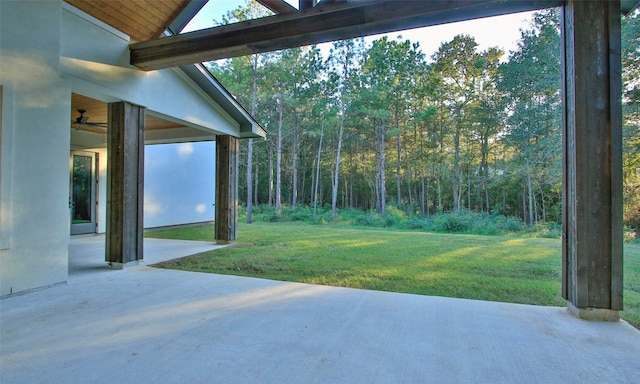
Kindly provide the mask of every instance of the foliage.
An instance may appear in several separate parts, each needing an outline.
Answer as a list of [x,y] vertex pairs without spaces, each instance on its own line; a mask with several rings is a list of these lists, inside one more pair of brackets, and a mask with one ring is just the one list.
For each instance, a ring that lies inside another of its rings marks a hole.
[[630,232],[640,233],[640,12],[636,12],[622,19],[622,62],[625,69],[623,73],[623,107],[624,117],[623,128],[624,150],[623,164],[624,176],[624,218]]
[[[338,211],[334,217],[330,206],[321,207],[314,218],[312,207],[300,205],[294,207],[286,205],[282,207],[280,214],[276,214],[274,206],[260,205],[255,207],[253,212],[255,220],[259,222],[304,222],[312,224],[327,224],[349,226],[384,228],[429,232],[474,234],[479,235],[512,235],[517,234],[528,237],[553,238],[560,238],[561,228],[557,223],[539,223],[535,225],[525,225],[518,217],[506,217],[500,214],[490,214],[465,210],[429,216],[424,216],[408,214],[391,204],[384,215],[372,210],[366,211],[350,208]],[[243,217],[246,213],[246,208],[241,207],[239,215]]]
[[[257,221],[289,221],[292,209],[300,205],[321,207],[320,212],[311,213],[314,222],[347,222],[380,227],[401,226],[437,231],[460,231],[466,233],[500,233],[530,230],[532,235],[557,236],[562,218],[561,101],[561,54],[558,9],[537,11],[529,26],[523,29],[516,49],[507,55],[495,47],[481,50],[472,36],[459,35],[441,45],[436,52],[423,52],[419,45],[407,40],[384,37],[367,44],[361,39],[336,42],[327,58],[315,47],[305,47],[208,64],[213,73],[268,131],[267,141],[241,141],[239,176],[240,202],[248,208],[246,221],[252,221],[251,206],[276,205],[275,211]],[[622,35],[624,138],[624,219],[630,233],[640,231],[640,65],[639,17],[637,13],[623,18]],[[256,17],[257,3],[253,0],[230,14],[223,22]],[[309,221],[309,211],[296,212],[300,220]],[[352,212],[346,218],[343,213],[352,208],[362,212]],[[327,217],[326,205],[332,207],[331,217]]]

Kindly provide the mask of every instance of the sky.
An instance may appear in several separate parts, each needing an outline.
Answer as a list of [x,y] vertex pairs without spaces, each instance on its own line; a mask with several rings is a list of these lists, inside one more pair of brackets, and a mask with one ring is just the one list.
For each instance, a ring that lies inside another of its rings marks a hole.
[[[419,42],[423,52],[429,57],[436,52],[442,43],[450,41],[458,34],[466,34],[474,36],[479,45],[479,50],[485,50],[490,47],[498,46],[504,50],[507,54],[511,51],[516,49],[519,38],[521,28],[527,28],[532,18],[533,12],[520,13],[429,27],[390,33],[388,35],[390,39],[394,39],[401,35],[403,40],[409,39],[413,42]],[[210,0],[207,4],[185,29],[187,31],[201,29],[213,26],[213,20],[221,21],[224,14],[229,11],[245,4],[246,0]],[[319,45],[326,58],[330,44]],[[380,35],[367,38],[368,43],[382,35]],[[285,0],[292,4],[298,0]]]

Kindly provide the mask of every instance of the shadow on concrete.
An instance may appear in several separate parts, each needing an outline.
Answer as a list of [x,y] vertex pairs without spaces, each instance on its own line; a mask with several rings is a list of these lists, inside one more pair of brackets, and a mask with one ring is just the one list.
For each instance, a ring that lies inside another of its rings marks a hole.
[[[0,383],[102,383],[125,382],[156,383],[568,383],[637,383],[640,376],[640,331],[623,322],[591,322],[574,318],[565,308],[524,305],[370,291],[152,268],[143,263],[120,270],[98,269],[88,255],[100,255],[99,241],[95,240],[93,252],[84,239],[70,246],[82,263],[75,264],[67,284],[0,300]],[[150,258],[171,257],[213,246],[209,244],[146,242],[145,247]]]

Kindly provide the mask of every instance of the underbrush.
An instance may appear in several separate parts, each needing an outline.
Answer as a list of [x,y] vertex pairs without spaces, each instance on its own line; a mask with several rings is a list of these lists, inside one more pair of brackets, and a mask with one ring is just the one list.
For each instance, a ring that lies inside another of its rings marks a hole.
[[[470,234],[481,235],[500,235],[519,234],[527,237],[556,238],[561,237],[561,225],[552,222],[527,225],[520,218],[465,210],[429,216],[407,214],[394,206],[388,206],[386,214],[381,214],[374,211],[365,211],[354,209],[343,209],[337,210],[336,217],[332,215],[330,207],[318,207],[314,215],[313,208],[308,206],[283,206],[278,215],[273,206],[260,205],[253,207],[252,217],[254,222],[305,222],[315,224],[325,224],[402,229],[429,232]],[[240,220],[244,221],[246,217],[246,208],[240,207]]]

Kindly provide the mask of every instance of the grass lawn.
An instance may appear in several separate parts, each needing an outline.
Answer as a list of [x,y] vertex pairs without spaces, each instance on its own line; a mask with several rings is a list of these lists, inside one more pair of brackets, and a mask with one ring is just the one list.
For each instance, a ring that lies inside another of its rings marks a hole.
[[[249,225],[240,223],[238,240],[230,247],[155,265],[159,267],[213,273],[228,274],[307,283],[428,295],[530,304],[563,306],[567,303],[561,296],[561,255],[560,240],[550,239],[427,233],[421,232],[315,225],[300,223],[256,223]],[[621,315],[638,328],[640,324],[640,244],[627,244],[625,248],[625,310]],[[213,241],[213,226],[201,226],[148,233],[150,237]]]

